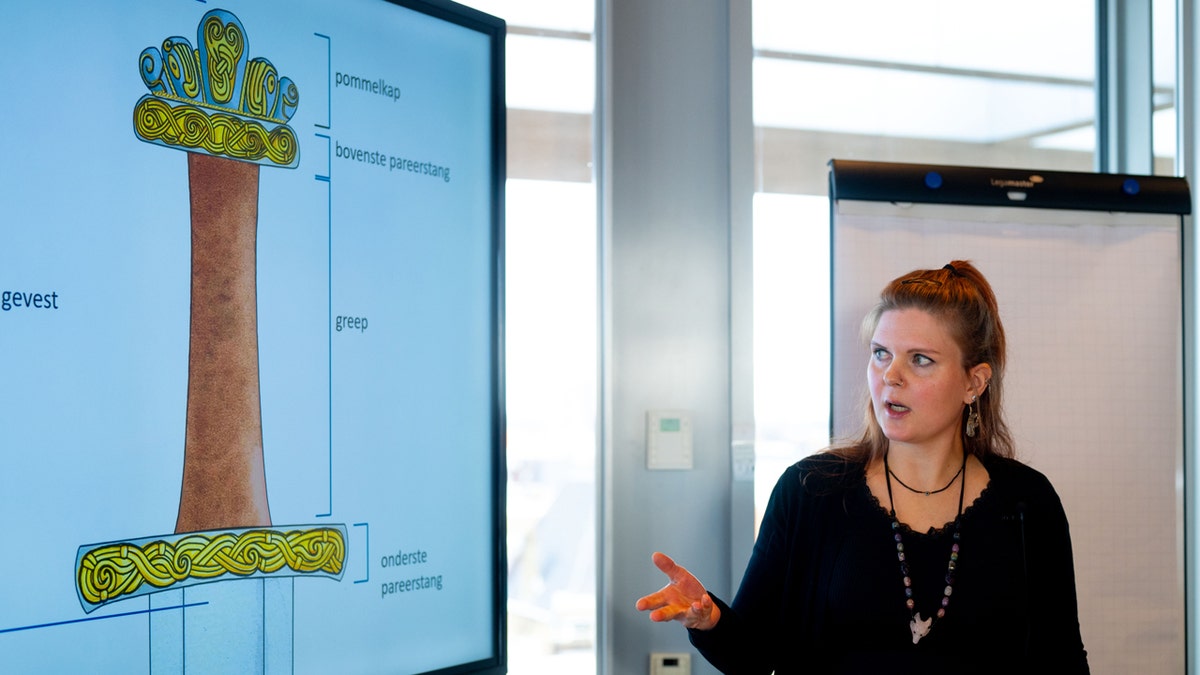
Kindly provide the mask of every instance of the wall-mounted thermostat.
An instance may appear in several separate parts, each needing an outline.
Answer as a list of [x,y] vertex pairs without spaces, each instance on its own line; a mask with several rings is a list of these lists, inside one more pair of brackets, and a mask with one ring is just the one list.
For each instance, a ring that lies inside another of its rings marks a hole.
[[678,410],[655,410],[647,412],[647,468],[656,470],[693,469],[692,423],[689,412]]

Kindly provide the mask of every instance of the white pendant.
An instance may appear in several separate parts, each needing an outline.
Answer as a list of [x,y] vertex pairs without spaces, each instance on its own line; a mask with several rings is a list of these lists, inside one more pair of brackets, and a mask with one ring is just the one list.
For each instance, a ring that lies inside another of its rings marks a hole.
[[929,633],[932,622],[932,617],[922,620],[918,611],[910,622],[910,629],[912,633],[914,645],[918,643],[920,639]]

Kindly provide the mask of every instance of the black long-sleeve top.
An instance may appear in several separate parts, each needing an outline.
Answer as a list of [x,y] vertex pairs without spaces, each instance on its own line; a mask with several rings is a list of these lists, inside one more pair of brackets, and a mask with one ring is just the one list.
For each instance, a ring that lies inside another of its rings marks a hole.
[[[688,631],[693,644],[715,667],[728,675],[819,673],[851,674],[1051,672],[1065,674],[1089,672],[1079,628],[1073,562],[1068,524],[1060,499],[1044,475],[1015,460],[992,458],[983,461],[991,479],[981,496],[963,510],[960,531],[960,551],[951,599],[944,618],[935,620],[930,633],[913,645],[890,515],[867,488],[864,467],[823,452],[798,462],[783,473],[770,498],[747,570],[731,606],[716,598],[722,614],[712,631]],[[902,528],[917,609],[924,618],[936,613],[944,593],[953,527],[921,533]]]

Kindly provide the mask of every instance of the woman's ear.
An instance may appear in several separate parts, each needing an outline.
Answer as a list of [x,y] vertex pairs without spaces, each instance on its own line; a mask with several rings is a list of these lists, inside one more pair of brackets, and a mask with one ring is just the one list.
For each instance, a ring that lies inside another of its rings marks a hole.
[[992,376],[992,370],[991,365],[985,362],[976,365],[968,370],[968,378],[969,388],[967,393],[971,397],[965,402],[969,403],[974,398],[982,396],[988,385]]

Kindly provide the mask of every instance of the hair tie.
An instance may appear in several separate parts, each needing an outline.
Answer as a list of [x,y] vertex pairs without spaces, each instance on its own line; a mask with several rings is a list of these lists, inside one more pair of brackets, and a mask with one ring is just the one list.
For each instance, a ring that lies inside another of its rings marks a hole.
[[951,264],[947,264],[941,269],[948,270],[953,274],[957,276],[959,273],[957,269]]

